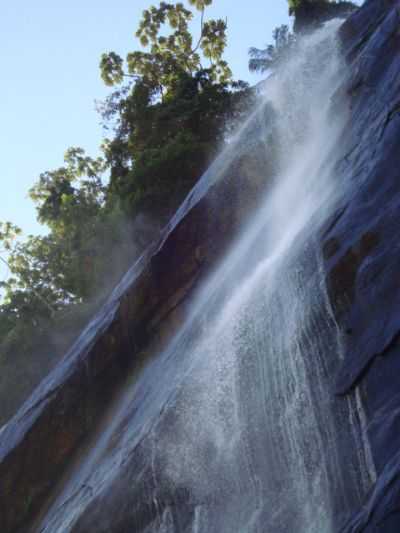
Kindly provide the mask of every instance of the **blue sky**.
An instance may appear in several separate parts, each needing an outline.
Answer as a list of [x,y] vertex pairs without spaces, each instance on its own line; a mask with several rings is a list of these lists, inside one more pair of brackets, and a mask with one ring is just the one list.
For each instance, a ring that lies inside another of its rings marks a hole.
[[[21,226],[26,233],[37,233],[42,230],[35,220],[35,210],[26,193],[41,172],[62,166],[64,151],[71,146],[81,146],[91,155],[95,155],[103,135],[93,101],[103,99],[109,92],[100,79],[98,65],[101,52],[113,50],[123,56],[129,51],[138,48],[134,34],[143,9],[158,2],[150,0],[60,0],[56,2],[48,0],[14,0],[4,3],[0,19],[0,41],[2,80],[0,87],[0,114],[1,118],[0,141],[1,170],[0,175],[0,221],[10,220]],[[250,46],[262,46],[271,41],[272,28],[288,21],[286,0],[215,0],[208,12],[209,17],[227,17],[229,46],[226,55],[236,78],[255,82],[259,79],[247,72],[247,51]]]

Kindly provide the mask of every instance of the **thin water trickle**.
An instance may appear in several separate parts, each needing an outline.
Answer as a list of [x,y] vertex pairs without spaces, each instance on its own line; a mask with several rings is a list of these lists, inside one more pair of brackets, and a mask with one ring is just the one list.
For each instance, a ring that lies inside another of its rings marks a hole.
[[[350,415],[353,405],[332,395],[331,386],[340,357],[341,338],[331,310],[325,287],[318,232],[333,211],[341,191],[335,181],[336,152],[345,117],[336,110],[333,116],[330,103],[343,69],[335,37],[335,23],[300,41],[296,54],[267,83],[258,108],[206,174],[215,181],[235,162],[244,145],[266,131],[253,125],[266,106],[274,111],[274,131],[278,138],[279,171],[262,205],[229,253],[195,296],[188,318],[169,346],[146,366],[137,380],[128,387],[113,409],[112,420],[41,523],[45,533],[69,532],[92,500],[129,467],[131,484],[127,486],[125,497],[134,501],[135,531],[150,532],[236,533],[253,532],[284,533],[332,533],[339,519],[360,497],[361,472],[366,470],[368,443],[358,435],[360,429]],[[113,516],[104,531],[117,527],[118,517]],[[70,497],[82,489],[80,498]],[[357,408],[363,408],[357,395]]]

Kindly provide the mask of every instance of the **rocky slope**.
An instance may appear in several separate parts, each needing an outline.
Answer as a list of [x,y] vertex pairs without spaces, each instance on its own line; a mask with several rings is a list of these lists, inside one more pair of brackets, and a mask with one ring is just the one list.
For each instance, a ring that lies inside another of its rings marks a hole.
[[[0,522],[2,532],[26,531],[32,519],[55,488],[58,481],[104,417],[104,411],[124,384],[128,375],[165,344],[182,322],[187,297],[223,253],[232,238],[257,202],[258,193],[264,186],[263,181],[254,180],[255,175],[262,176],[270,163],[262,158],[252,157],[244,150],[231,154],[235,162],[234,168],[219,168],[217,163],[201,179],[161,235],[124,277],[104,307],[90,323],[61,362],[40,385],[11,421],[0,430]],[[225,178],[217,181],[221,173],[227,174]],[[237,186],[231,187],[234,179]]]
[[[139,458],[147,453],[135,428],[111,419],[104,413],[117,395],[129,372],[131,380],[142,371],[142,364],[166,343],[182,322],[188,299],[203,278],[219,260],[251,209],[256,205],[258,193],[265,184],[252,181],[255,174],[265,175],[266,161],[251,158],[252,168],[249,174],[238,162],[222,181],[216,181],[216,169],[211,168],[194,189],[159,239],[127,274],[106,305],[89,325],[71,350],[14,417],[0,432],[0,523],[4,532],[37,531],[35,516],[46,507],[46,501],[85,448],[91,450],[91,437],[102,433],[101,424],[111,426],[115,434],[112,441],[117,450],[119,440],[128,435],[131,440],[122,466],[109,461],[107,478],[98,479],[98,487],[84,485],[64,504],[80,516],[73,527],[73,532],[98,531],[131,532],[136,500],[147,483],[129,469],[133,453]],[[376,484],[365,497],[365,502],[343,526],[343,533],[372,532],[394,533],[400,531],[400,392],[398,385],[400,321],[400,292],[399,288],[400,252],[397,236],[400,217],[400,2],[392,0],[370,0],[345,22],[340,31],[343,51],[348,64],[348,75],[336,97],[348,107],[347,126],[338,149],[342,155],[337,165],[338,183],[350,182],[351,186],[338,201],[336,213],[320,236],[329,294],[336,318],[345,337],[345,358],[336,381],[336,394],[353,396],[355,387],[360,391],[367,415],[367,430],[377,474]],[[157,509],[157,502],[149,501],[148,507],[141,510],[139,531],[145,531]],[[239,182],[239,187],[231,187],[232,172]],[[146,395],[142,397],[145,413]],[[190,497],[182,492],[181,499]]]
[[367,412],[368,424],[367,429],[378,477],[376,484],[359,511],[344,528],[344,532],[373,532],[393,533],[400,530],[400,420],[399,371],[400,293],[399,289],[400,251],[398,235],[400,224],[400,5],[398,1],[370,0],[342,26],[341,34],[350,72],[345,88],[349,98],[350,111],[346,143],[349,149],[342,162],[342,172],[353,184],[353,194],[346,198],[325,238],[324,246],[329,284],[337,315],[346,335],[346,355],[336,383],[337,394],[351,394],[355,386],[359,385]]

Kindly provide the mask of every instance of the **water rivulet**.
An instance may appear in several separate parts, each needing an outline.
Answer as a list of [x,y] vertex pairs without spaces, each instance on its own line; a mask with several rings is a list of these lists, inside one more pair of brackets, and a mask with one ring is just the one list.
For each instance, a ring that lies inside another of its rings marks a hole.
[[345,68],[340,57],[336,34],[338,24],[331,23],[299,42],[293,57],[265,82],[257,109],[208,171],[208,180],[218,180],[223,173],[231,171],[241,154],[255,145],[276,162],[262,201],[227,254],[196,290],[177,333],[160,352],[145,363],[140,375],[127,384],[93,443],[71,471],[36,527],[45,533],[102,531],[129,532],[208,532],[329,533],[335,531],[343,519],[359,502],[374,480],[375,473],[363,427],[363,407],[358,393],[348,400],[333,395],[333,378],[344,356],[343,339],[327,291],[320,240],[334,220],[346,186],[337,173],[339,143],[348,113],[338,91]]
[[293,57],[263,84],[255,110],[198,183],[161,234],[127,274],[72,347],[0,433],[0,523],[2,532],[143,533],[147,532],[396,533],[400,530],[400,400],[398,377],[400,370],[400,293],[399,289],[400,163],[400,13],[398,0],[368,0],[341,26],[333,22],[298,42]]

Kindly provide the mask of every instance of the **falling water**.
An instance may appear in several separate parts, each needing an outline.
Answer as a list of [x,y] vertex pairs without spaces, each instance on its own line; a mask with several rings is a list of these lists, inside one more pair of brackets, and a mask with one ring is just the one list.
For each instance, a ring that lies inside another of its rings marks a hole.
[[[196,295],[185,324],[162,353],[148,362],[138,379],[128,387],[113,409],[111,421],[42,521],[43,532],[69,532],[90,503],[110,481],[129,469],[129,480],[124,497],[132,503],[133,531],[151,532],[236,533],[252,532],[285,533],[331,533],[374,476],[372,464],[368,464],[368,443],[361,435],[361,427],[351,412],[363,409],[358,395],[356,404],[333,396],[332,385],[340,360],[342,340],[326,292],[319,235],[344,191],[335,178],[337,148],[345,120],[344,111],[332,106],[331,98],[339,84],[343,69],[336,41],[336,25],[332,23],[301,41],[294,56],[266,83],[258,109],[207,173],[214,180],[233,164],[246,145],[265,136],[265,129],[254,125],[267,108],[274,125],[275,146],[264,148],[278,151],[278,169],[264,201],[232,249]],[[83,527],[77,531],[118,531],[118,513],[108,517],[110,523]]]

